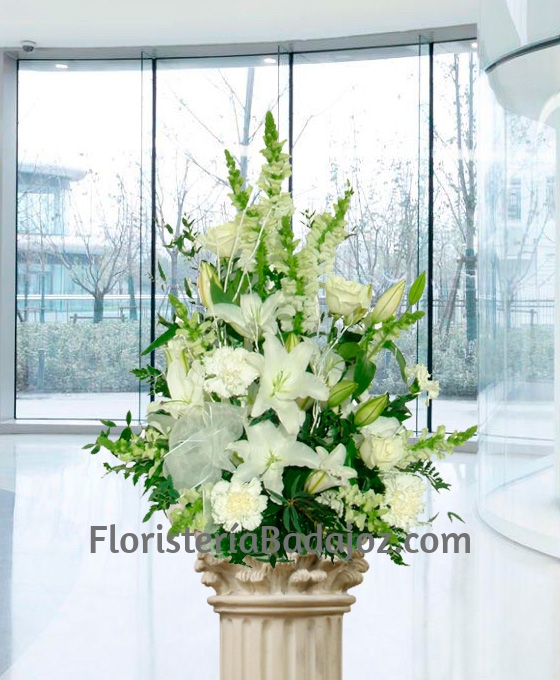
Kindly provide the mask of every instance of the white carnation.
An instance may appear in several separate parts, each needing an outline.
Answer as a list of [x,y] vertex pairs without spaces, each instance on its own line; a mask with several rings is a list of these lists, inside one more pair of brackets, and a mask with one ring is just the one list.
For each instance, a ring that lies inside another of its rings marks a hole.
[[242,348],[235,349],[228,347],[223,347],[215,350],[212,356],[205,359],[204,366],[206,377],[204,387],[206,392],[216,394],[222,398],[245,395],[248,388],[258,376],[257,370],[246,361],[250,353]]
[[412,474],[393,472],[384,476],[385,492],[384,505],[389,507],[389,512],[383,515],[383,520],[394,526],[407,531],[418,524],[418,516],[423,512],[425,505],[423,500],[425,491],[425,483],[418,477]]
[[251,531],[257,528],[262,523],[262,514],[266,507],[268,501],[267,496],[261,494],[261,484],[256,478],[245,484],[234,479],[232,482],[220,481],[215,484],[210,495],[213,520],[227,531],[240,531],[244,529]]

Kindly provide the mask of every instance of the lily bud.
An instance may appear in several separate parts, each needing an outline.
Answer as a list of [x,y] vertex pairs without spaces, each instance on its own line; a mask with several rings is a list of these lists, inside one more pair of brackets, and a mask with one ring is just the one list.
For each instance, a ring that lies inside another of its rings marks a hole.
[[313,405],[314,401],[311,397],[302,397],[304,398],[300,398],[296,399],[296,402],[299,408],[303,411],[307,411]]
[[395,284],[384,293],[382,295],[379,299],[370,315],[370,319],[372,323],[379,323],[385,321],[394,315],[399,306],[405,289],[406,281],[403,280]]
[[214,268],[207,262],[203,261],[200,266],[197,284],[200,302],[208,309],[211,310],[213,305],[212,306],[211,285],[212,283],[221,289],[221,284]]
[[287,351],[290,352],[301,342],[295,333],[291,332],[287,337],[285,341],[285,346]]
[[386,407],[388,400],[388,395],[386,394],[371,399],[360,406],[356,411],[354,421],[357,426],[362,427],[371,424],[379,417]]
[[310,474],[307,479],[304,486],[304,490],[306,493],[315,494],[319,493],[333,486],[332,481],[326,471],[318,470]]
[[358,383],[351,381],[343,380],[331,388],[328,400],[328,407],[335,407],[341,404],[353,394],[358,387]]

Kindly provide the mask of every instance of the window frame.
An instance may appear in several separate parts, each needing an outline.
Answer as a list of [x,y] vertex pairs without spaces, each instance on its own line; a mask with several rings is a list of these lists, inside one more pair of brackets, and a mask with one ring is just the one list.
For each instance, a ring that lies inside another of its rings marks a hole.
[[[136,48],[108,49],[37,49],[32,55],[0,49],[0,218],[2,227],[0,231],[0,400],[0,433],[50,433],[54,434],[75,433],[97,433],[99,428],[97,421],[43,420],[15,419],[16,401],[15,375],[16,357],[16,244],[17,228],[16,215],[17,193],[17,80],[18,64],[27,60],[38,61],[88,60],[103,61],[138,59],[152,67],[152,74],[159,59],[211,58],[222,58],[238,56],[265,56],[275,52],[279,58],[287,60],[290,80],[289,101],[291,138],[293,102],[293,56],[301,54],[395,47],[423,46],[428,48],[429,70],[429,98],[428,183],[427,226],[429,243],[433,245],[433,113],[433,61],[435,44],[463,41],[476,41],[477,30],[473,24],[427,30],[369,35],[346,38],[271,43],[162,47],[148,50]],[[433,335],[431,325],[433,298],[433,255],[429,250],[427,291],[428,307],[428,369],[431,370]],[[426,421],[431,425],[431,408]],[[476,450],[476,444],[471,444],[467,449]],[[155,87],[149,96],[155,96]]]

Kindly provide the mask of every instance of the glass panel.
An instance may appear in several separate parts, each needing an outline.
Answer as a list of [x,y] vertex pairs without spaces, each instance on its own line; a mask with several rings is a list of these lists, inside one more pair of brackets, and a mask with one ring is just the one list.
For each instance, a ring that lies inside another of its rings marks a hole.
[[157,255],[166,279],[157,290],[157,312],[168,317],[170,312],[166,293],[181,294],[184,278],[196,280],[196,271],[173,250],[165,248],[183,229],[182,220],[194,220],[196,231],[204,232],[208,227],[227,221],[232,215],[224,150],[229,150],[236,160],[243,176],[254,186],[263,161],[261,154],[264,114],[271,109],[277,119],[280,134],[285,140],[288,135],[286,105],[288,81],[286,58],[272,55],[260,57],[208,59],[179,59],[158,61],[157,82],[157,156],[156,194],[157,198]]
[[19,72],[17,314],[17,418],[80,419],[111,417],[131,410],[135,418],[139,417],[137,379],[129,373],[137,361],[139,341],[142,240],[140,198],[141,91],[140,62],[47,62],[21,62]]
[[[404,277],[410,284],[420,271],[426,269],[425,248],[421,246],[420,232],[425,233],[426,167],[425,141],[428,137],[428,100],[427,49],[417,46],[298,55],[294,56],[294,197],[299,210],[322,211],[328,208],[349,182],[355,191],[348,217],[349,227],[353,234],[341,248],[336,264],[337,274],[372,285],[376,296]],[[380,390],[395,390],[403,388],[399,370],[392,356],[387,353],[379,362],[376,381]],[[410,334],[399,342],[410,361],[425,361],[425,329],[423,335]],[[426,425],[425,411],[419,420],[420,428]],[[302,230],[301,220],[296,220],[294,228]],[[424,321],[418,326],[421,334],[426,325]]]
[[440,381],[441,397],[432,403],[433,423],[444,422],[449,430],[465,429],[477,422],[476,402],[478,374],[477,370],[476,231],[476,128],[474,95],[478,69],[475,44],[470,41],[435,45],[434,52],[434,260],[433,302],[433,374]]
[[560,337],[554,323],[557,306],[557,251],[559,158],[558,131],[560,127],[557,105],[558,70],[553,67],[560,59],[560,46],[520,57],[499,67],[484,79],[482,143],[485,149],[481,187],[480,318],[480,338],[485,351],[480,354],[480,486],[482,511],[495,527],[514,539],[560,557],[560,524],[558,520],[558,470],[554,470],[558,417],[554,394],[558,379],[558,365],[555,378],[555,343]]

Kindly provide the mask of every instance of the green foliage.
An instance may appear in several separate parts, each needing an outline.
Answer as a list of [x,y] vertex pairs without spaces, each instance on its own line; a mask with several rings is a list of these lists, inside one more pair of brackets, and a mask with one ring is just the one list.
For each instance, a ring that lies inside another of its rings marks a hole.
[[446,490],[450,488],[450,484],[444,482],[441,476],[433,462],[429,460],[424,461],[416,461],[408,465],[403,471],[408,472],[422,476],[427,479],[433,489],[439,492],[441,490]]
[[178,328],[177,324],[173,324],[173,325],[169,327],[152,343],[145,349],[141,352],[141,356],[145,356],[149,354],[156,349],[165,345],[168,341],[174,337]]

